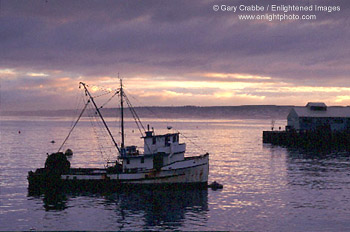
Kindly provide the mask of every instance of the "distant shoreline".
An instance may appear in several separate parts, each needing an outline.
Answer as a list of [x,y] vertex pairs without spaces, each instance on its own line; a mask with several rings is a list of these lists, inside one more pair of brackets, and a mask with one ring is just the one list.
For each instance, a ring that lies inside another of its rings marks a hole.
[[[262,105],[244,105],[240,106],[207,106],[203,107],[197,106],[166,106],[138,107],[134,107],[140,118],[149,118],[153,117],[162,118],[201,118],[214,119],[218,118],[231,119],[285,119],[293,106]],[[1,111],[0,116],[44,116],[48,117],[67,116],[77,116],[81,110],[36,110],[34,111]],[[116,117],[120,109],[118,108],[105,108],[100,110],[104,117]],[[86,111],[83,116],[91,116],[94,112]],[[126,117],[132,117],[129,110],[125,109]]]
[[[207,106],[203,107],[197,106],[167,106],[163,107],[159,106],[145,107],[134,107],[139,117],[144,118],[192,118],[215,119],[276,119],[274,120],[282,119],[286,119],[288,114],[293,106],[262,105],[244,105],[240,106]],[[25,111],[1,111],[0,116],[34,116],[57,117],[69,117],[78,116],[81,111],[80,110],[47,110]],[[104,108],[100,110],[104,117],[117,117],[119,114],[120,108]],[[87,110],[82,116],[86,117],[93,115],[95,112]],[[133,117],[127,107],[125,110],[125,117]],[[329,106],[332,107],[340,107],[338,106]]]

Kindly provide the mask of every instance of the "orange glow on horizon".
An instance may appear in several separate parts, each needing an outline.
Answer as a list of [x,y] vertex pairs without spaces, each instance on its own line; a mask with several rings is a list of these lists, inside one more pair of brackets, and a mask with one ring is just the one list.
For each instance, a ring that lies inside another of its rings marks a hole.
[[261,76],[245,74],[231,73],[203,73],[205,74],[201,74],[206,77],[217,78],[224,79],[231,78],[235,79],[256,80],[269,80],[273,79],[271,77]]
[[[350,87],[333,87],[297,85],[293,83],[284,82],[270,77],[246,74],[230,73],[190,73],[179,76],[164,76],[160,75],[156,76],[145,74],[123,78],[124,87],[127,93],[144,100],[144,105],[150,104],[155,105],[185,105],[189,104],[202,106],[209,105],[238,105],[251,104],[304,105],[309,101],[320,101],[324,102],[328,105],[340,104],[350,104]],[[45,96],[59,92],[64,92],[72,94],[77,90],[78,82],[82,81],[89,85],[91,92],[97,92],[101,90],[112,92],[119,87],[119,79],[114,76],[71,76],[71,74],[58,70],[41,72],[40,70],[36,71],[26,72],[24,70],[6,69],[0,69],[0,77],[4,77],[14,81],[24,75],[28,79],[31,77],[45,77],[45,81],[40,83],[40,78],[30,85],[22,86],[17,86],[16,89],[25,90],[35,90]]]

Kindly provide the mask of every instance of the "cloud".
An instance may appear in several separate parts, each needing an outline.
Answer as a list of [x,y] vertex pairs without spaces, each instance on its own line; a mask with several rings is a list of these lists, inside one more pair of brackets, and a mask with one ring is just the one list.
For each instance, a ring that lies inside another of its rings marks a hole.
[[48,76],[48,74],[42,73],[36,73],[30,72],[32,73],[27,73],[28,76],[37,77],[41,77],[39,76],[43,77]]
[[[348,80],[350,71],[350,42],[346,38],[350,37],[349,21],[350,1],[309,0],[309,4],[341,6],[340,12],[312,12],[317,16],[317,20],[309,21],[287,21],[283,22],[255,21],[239,21],[236,13],[228,12],[215,12],[212,8],[214,4],[246,4],[258,4],[263,5],[280,3],[270,0],[263,0],[215,1],[30,1],[15,1],[1,1],[0,40],[0,77],[2,81],[2,88],[18,89],[24,83],[32,88],[43,86],[38,94],[49,89],[65,91],[70,86],[76,86],[79,81],[103,85],[118,85],[117,75],[121,74],[132,88],[154,90],[171,95],[174,87],[191,90],[207,89],[207,93],[214,94],[213,88],[221,90],[218,92],[242,91],[243,97],[233,104],[246,104],[249,96],[258,96],[257,101],[279,103],[276,91],[275,98],[269,97],[263,98],[262,91],[271,94],[271,87],[283,91],[283,86],[293,86],[296,94],[302,92],[300,88],[321,88],[326,92],[329,87],[350,87]],[[296,0],[285,0],[282,4],[307,4]],[[210,101],[197,97],[206,103],[219,104],[223,103]],[[9,91],[5,99],[15,98]],[[199,100],[195,103],[203,104]]]

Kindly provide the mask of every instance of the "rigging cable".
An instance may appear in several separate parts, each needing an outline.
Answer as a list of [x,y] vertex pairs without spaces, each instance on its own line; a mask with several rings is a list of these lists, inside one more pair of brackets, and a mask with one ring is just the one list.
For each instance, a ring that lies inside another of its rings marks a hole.
[[[198,145],[195,143],[190,139],[182,133],[178,131],[178,130],[174,128],[175,131],[180,134],[196,147],[202,151],[203,152],[207,153],[207,151],[206,151]],[[161,119],[163,118],[159,117],[160,116],[148,107],[146,106],[142,106],[150,112],[156,117],[159,119]],[[131,97],[137,101],[142,105],[144,105],[141,102],[130,94]],[[125,89],[124,90],[125,92]]]
[[107,131],[110,136],[110,137],[118,151],[120,154],[120,150],[119,147],[114,138],[105,121],[106,120],[104,120],[102,115],[93,98],[87,88],[87,85],[85,83],[81,82],[80,81],[80,85],[82,85],[84,87],[86,95],[88,95],[96,110],[96,112],[100,117]]
[[[89,122],[90,120],[92,130],[95,136],[95,140],[96,139],[99,152],[101,155],[103,160],[103,155],[101,146],[99,142],[99,138],[98,133],[96,128],[98,128],[97,122],[95,116],[95,111],[92,106],[90,106],[89,113]],[[94,121],[94,120],[96,121],[96,126]]]
[[145,128],[144,128],[142,123],[141,123],[140,119],[133,108],[131,104],[126,95],[123,96],[125,97],[128,107],[129,105],[129,109],[135,121],[139,131],[142,137],[143,135],[143,134],[140,127],[141,126],[145,133]]
[[[98,127],[99,127],[99,131],[94,130],[98,143],[99,148],[102,155],[103,160],[104,158],[104,153],[106,157],[107,155],[107,164],[110,160],[110,155],[112,152],[110,146],[109,149],[110,153],[109,154],[104,150],[107,150],[108,147],[104,147],[101,142],[103,141],[99,138],[101,137],[105,137],[98,134],[102,134],[102,131],[104,131],[108,133],[107,128],[103,126],[103,123],[99,119],[101,118],[97,117],[97,109],[92,111],[96,112],[93,115],[93,116]],[[115,90],[113,94],[104,104],[97,108],[100,109],[101,109],[113,99],[120,91],[116,90]],[[110,92],[107,94],[111,94],[113,92],[110,90],[108,90]],[[112,142],[108,140],[108,144],[110,142]],[[99,95],[97,96],[101,96],[103,95]],[[108,91],[107,90],[103,90],[106,91]]]
[[106,92],[99,95],[93,97],[96,98],[110,94],[112,92]]
[[116,91],[104,104],[99,107],[99,109],[101,109],[113,99],[119,92],[120,91]]
[[73,130],[82,116],[85,110],[90,102],[90,100],[88,100],[85,105],[83,109],[78,117],[78,118],[68,134],[64,141],[58,150],[58,152],[59,152],[65,143],[67,141]]
[[[94,133],[96,139],[97,145],[98,150],[101,155],[102,159],[105,160],[105,155],[104,148],[102,145],[100,137],[104,137],[99,135],[104,128],[100,121],[98,119],[96,110],[90,105],[89,114],[89,119],[92,126],[92,129]],[[108,157],[107,160],[109,159]]]
[[[143,136],[143,134],[140,127],[140,125],[145,133],[146,133],[146,131],[139,117],[131,103],[125,93],[124,92],[124,96],[129,107],[129,109],[134,119],[139,131],[141,135],[142,138]],[[150,150],[151,150],[148,144],[149,143],[145,143],[149,151]]]

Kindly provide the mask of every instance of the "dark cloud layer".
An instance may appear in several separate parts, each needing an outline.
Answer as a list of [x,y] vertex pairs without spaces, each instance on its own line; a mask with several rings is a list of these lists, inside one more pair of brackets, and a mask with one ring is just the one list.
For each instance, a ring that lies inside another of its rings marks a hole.
[[[176,76],[180,78],[193,77],[188,73],[239,73],[272,77],[276,80],[298,85],[350,87],[349,77],[350,49],[350,28],[349,21],[350,1],[338,0],[282,0],[194,1],[67,1],[58,0],[38,1],[18,1],[2,0],[0,8],[0,69],[29,70],[35,72],[41,72],[59,70],[69,73],[71,77],[116,75],[117,71],[129,77],[145,74],[150,76],[155,75]],[[213,5],[224,5],[255,4],[263,5],[274,4],[311,4],[340,6],[342,11],[333,13],[315,12],[318,20],[310,21],[286,21],[282,22],[254,21],[238,21],[237,13],[212,11]],[[10,85],[8,78],[5,87]]]

